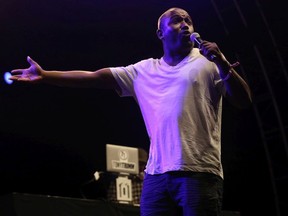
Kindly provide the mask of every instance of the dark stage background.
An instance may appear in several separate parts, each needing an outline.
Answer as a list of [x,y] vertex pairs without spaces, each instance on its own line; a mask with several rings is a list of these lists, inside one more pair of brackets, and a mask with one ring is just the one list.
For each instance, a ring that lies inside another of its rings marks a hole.
[[[82,197],[81,191],[83,184],[92,178],[95,171],[105,171],[106,162],[105,153],[105,143],[112,143],[145,148],[148,152],[149,142],[141,115],[135,102],[130,98],[120,98],[115,92],[91,89],[64,88],[46,85],[34,86],[16,83],[9,85],[5,83],[3,77],[4,73],[16,68],[24,68],[28,66],[26,59],[28,55],[38,62],[45,69],[68,70],[72,69],[95,70],[103,67],[127,65],[149,57],[162,57],[162,46],[155,33],[157,20],[160,14],[170,7],[175,6],[184,8],[191,14],[195,29],[205,40],[216,41],[230,62],[240,61],[239,72],[251,85],[254,101],[252,106],[246,110],[236,110],[224,101],[223,128],[223,160],[225,175],[224,200],[224,210],[241,211],[241,216],[260,215],[264,214],[279,216],[287,215],[286,200],[287,194],[288,158],[287,132],[288,80],[287,68],[288,48],[286,28],[287,24],[287,9],[283,1],[261,0],[210,0],[194,1],[150,0],[140,1],[124,0],[120,1],[112,0],[61,0],[17,0],[0,0],[0,71],[1,75],[0,100],[0,194],[14,192],[75,197]],[[96,184],[84,192],[97,199],[103,198],[103,186]]]

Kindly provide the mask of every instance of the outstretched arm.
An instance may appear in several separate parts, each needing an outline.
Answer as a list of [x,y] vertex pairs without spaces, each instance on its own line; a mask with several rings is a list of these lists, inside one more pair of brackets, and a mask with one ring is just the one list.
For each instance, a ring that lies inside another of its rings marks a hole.
[[91,88],[110,89],[114,89],[119,88],[117,83],[112,74],[109,68],[105,68],[95,71],[71,70],[73,71],[47,71],[43,69],[37,62],[33,60],[29,57],[26,58],[31,67],[24,69],[16,69],[11,71],[12,76],[9,78],[12,80],[22,82],[37,83],[41,83],[41,82],[54,85],[66,87],[72,87]]

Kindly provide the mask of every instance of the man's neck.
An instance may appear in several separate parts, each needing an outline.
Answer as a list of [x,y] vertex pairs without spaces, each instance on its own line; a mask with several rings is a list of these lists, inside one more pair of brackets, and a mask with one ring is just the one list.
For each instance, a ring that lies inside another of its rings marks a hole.
[[191,51],[190,49],[189,51],[173,53],[174,52],[165,52],[163,58],[163,59],[167,64],[171,66],[175,66],[181,62]]

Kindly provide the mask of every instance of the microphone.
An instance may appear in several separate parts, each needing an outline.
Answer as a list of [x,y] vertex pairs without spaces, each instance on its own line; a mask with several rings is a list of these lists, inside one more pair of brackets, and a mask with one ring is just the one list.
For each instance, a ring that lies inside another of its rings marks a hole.
[[[193,43],[193,41],[197,43],[198,47],[200,47],[200,45],[203,41],[200,36],[199,33],[195,32],[194,32],[190,35],[190,39]],[[213,61],[217,58],[214,54],[213,54],[208,57]]]

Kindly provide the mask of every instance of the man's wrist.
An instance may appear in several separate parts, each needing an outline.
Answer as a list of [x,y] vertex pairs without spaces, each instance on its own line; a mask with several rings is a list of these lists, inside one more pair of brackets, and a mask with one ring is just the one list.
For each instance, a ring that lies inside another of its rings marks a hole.
[[227,81],[230,77],[232,73],[232,71],[230,69],[228,73],[224,78],[221,77],[222,82],[223,81]]
[[236,63],[230,64],[228,61],[228,68],[226,68],[226,72],[228,69],[228,73],[223,76],[222,75],[224,74],[220,73],[220,77],[222,81],[227,81],[230,77],[232,75],[233,71],[232,71],[234,67],[238,66],[240,63],[238,62],[234,62]]

